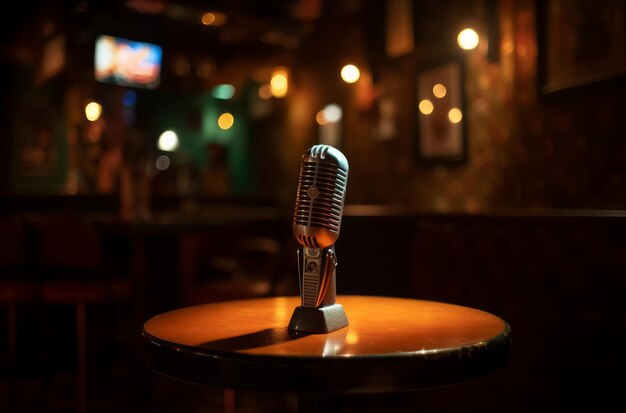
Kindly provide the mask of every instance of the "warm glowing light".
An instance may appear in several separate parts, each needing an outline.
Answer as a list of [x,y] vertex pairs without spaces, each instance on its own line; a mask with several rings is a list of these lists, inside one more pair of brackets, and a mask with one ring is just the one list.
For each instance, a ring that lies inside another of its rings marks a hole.
[[271,98],[272,97],[272,93],[271,86],[268,84],[264,84],[259,87],[258,94],[261,99],[266,100]]
[[342,118],[342,111],[341,107],[336,104],[328,104],[323,110],[324,114],[324,118],[328,121],[326,122],[334,123],[340,121]]
[[328,121],[325,116],[324,110],[320,110],[316,115],[316,121],[318,124],[323,126],[324,125],[328,124]]
[[284,97],[287,93],[288,89],[288,70],[284,67],[278,67],[273,70],[272,76],[270,81],[271,91],[273,96],[280,98]]
[[287,77],[283,74],[277,74],[271,78],[271,86],[274,88],[278,89],[285,88],[287,85]]
[[202,24],[208,26],[214,23],[216,18],[215,14],[214,14],[210,12],[206,12],[201,18]]
[[347,335],[345,339],[346,344],[355,344],[360,340],[356,331],[349,330]]
[[360,75],[360,71],[355,65],[349,64],[343,67],[341,71],[341,76],[344,81],[348,83],[354,83],[359,80]]
[[169,167],[171,163],[170,158],[166,155],[160,155],[156,160],[156,168],[159,170],[163,171],[169,168]]
[[445,86],[443,84],[439,83],[438,83],[433,86],[433,95],[438,98],[443,98],[447,94],[447,90]]
[[419,109],[421,113],[425,115],[429,115],[433,112],[434,108],[434,107],[433,103],[429,100],[425,99],[419,102]]
[[160,136],[158,140],[157,145],[160,150],[167,151],[174,151],[178,148],[179,142],[178,136],[174,131],[170,130],[165,130]]
[[86,105],[85,110],[85,114],[87,119],[92,122],[98,120],[101,115],[102,109],[101,105],[95,102],[91,102]]
[[207,12],[202,15],[201,19],[201,23],[206,26],[212,26],[217,27],[221,26],[225,24],[227,20],[226,14],[215,11]]
[[234,118],[232,114],[228,113],[224,113],[219,116],[218,121],[218,125],[221,129],[226,130],[230,129],[233,126],[234,122]]
[[212,90],[212,96],[215,98],[220,99],[227,100],[233,97],[235,93],[235,89],[233,85],[227,84],[222,84],[215,86]]
[[458,34],[457,41],[460,47],[465,50],[471,50],[477,47],[479,42],[479,37],[478,33],[474,30],[470,28],[466,28]]
[[459,123],[462,119],[462,113],[460,109],[456,108],[452,108],[448,113],[448,117],[451,123]]

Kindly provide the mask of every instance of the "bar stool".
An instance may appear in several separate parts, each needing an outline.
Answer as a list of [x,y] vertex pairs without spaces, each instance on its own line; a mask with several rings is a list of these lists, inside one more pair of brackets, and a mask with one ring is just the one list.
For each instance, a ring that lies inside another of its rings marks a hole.
[[91,304],[101,304],[110,303],[116,298],[122,298],[129,295],[131,287],[128,280],[111,278],[103,269],[102,247],[96,229],[80,217],[70,215],[51,219],[40,225],[39,232],[39,260],[43,271],[49,278],[41,283],[41,293],[44,304],[69,305],[75,308],[77,381],[77,403],[79,412],[85,412],[87,408],[87,306]]
[[6,369],[3,365],[0,370],[7,373],[9,377],[9,384],[7,404],[0,404],[0,410],[6,407],[10,411],[17,408],[17,377],[20,372],[20,364],[18,360],[19,341],[18,326],[18,311],[37,300],[39,290],[36,281],[29,278],[33,275],[28,272],[29,264],[27,257],[26,239],[24,227],[21,221],[14,217],[8,216],[0,216],[0,306],[6,309],[6,336],[7,340]]
[[0,217],[0,304],[7,308],[7,356],[9,371],[13,374],[17,367],[17,347],[18,343],[17,326],[17,313],[19,305],[35,301],[38,294],[38,287],[36,281],[28,279],[26,256],[25,233],[22,223],[14,217]]

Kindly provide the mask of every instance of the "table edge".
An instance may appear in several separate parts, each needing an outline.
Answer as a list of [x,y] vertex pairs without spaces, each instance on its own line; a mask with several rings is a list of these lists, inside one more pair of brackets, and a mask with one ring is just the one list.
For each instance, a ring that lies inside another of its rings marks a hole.
[[146,365],[154,371],[172,378],[190,383],[228,388],[237,388],[298,393],[327,393],[344,394],[401,392],[442,386],[468,381],[499,370],[509,362],[512,344],[512,330],[507,322],[503,320],[504,327],[501,333],[488,339],[459,347],[439,350],[429,350],[419,354],[413,352],[395,353],[387,355],[332,356],[328,357],[255,354],[216,350],[209,353],[199,352],[190,347],[158,339],[144,331],[143,338],[143,358]]

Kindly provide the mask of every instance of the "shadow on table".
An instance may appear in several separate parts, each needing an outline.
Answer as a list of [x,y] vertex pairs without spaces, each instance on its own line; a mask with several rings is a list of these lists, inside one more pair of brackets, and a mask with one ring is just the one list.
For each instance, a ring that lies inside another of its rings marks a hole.
[[200,344],[199,347],[210,349],[228,351],[238,351],[245,350],[272,345],[279,344],[298,339],[308,336],[311,333],[298,332],[290,330],[286,327],[281,328],[271,328],[252,333],[242,335],[208,342]]

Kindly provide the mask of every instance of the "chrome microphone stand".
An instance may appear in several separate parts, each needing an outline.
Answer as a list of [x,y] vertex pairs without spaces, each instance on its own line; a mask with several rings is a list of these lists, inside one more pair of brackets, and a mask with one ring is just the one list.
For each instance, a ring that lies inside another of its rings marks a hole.
[[314,333],[328,333],[347,326],[348,320],[343,307],[336,303],[336,270],[337,262],[333,245],[325,248],[298,247],[298,269],[301,303],[295,310],[288,325],[290,330]]

